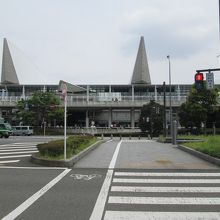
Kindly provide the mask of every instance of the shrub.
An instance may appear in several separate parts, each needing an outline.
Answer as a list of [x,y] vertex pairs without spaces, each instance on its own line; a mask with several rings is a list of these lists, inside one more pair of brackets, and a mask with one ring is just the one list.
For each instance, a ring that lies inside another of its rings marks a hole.
[[[39,151],[42,156],[47,156],[56,157],[64,154],[64,140],[54,140],[56,141],[51,141],[47,143],[39,144],[38,143],[37,147]],[[82,146],[87,145],[89,145],[94,138],[93,136],[89,135],[73,135],[75,136],[70,136],[67,138],[66,145],[67,155],[71,156],[72,155],[76,152],[76,150]]]

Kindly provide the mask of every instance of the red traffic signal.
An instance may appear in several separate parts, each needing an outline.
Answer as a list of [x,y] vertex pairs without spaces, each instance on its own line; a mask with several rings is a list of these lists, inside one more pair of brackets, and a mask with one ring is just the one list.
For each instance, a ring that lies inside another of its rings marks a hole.
[[203,73],[197,72],[195,75],[195,87],[197,91],[201,91],[204,87],[204,83],[203,79],[204,81]]
[[204,78],[202,73],[199,73],[195,74],[195,80],[196,82],[201,81],[203,81]]

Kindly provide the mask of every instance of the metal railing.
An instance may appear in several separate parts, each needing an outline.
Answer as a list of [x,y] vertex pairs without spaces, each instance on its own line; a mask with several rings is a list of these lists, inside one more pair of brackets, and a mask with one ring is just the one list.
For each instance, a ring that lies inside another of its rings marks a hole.
[[[128,96],[112,97],[88,96],[77,96],[73,95],[67,97],[67,103],[68,107],[97,107],[101,106],[106,107],[110,106],[109,107],[113,106],[118,107],[122,106],[123,107],[131,107],[133,106],[140,107],[145,104],[149,103],[151,100],[155,100],[159,104],[163,105],[164,101],[164,97],[162,96],[156,96],[158,97],[150,96]],[[21,96],[22,97],[14,96],[6,96],[4,97],[0,97],[0,106],[7,106],[11,107],[16,106],[17,102],[20,100],[25,99],[23,100],[27,100],[31,97],[26,96],[25,98]],[[187,97],[188,96],[171,96],[171,102],[172,106],[179,106],[186,101]],[[169,101],[169,96],[166,96],[166,104],[168,107]],[[220,98],[218,98],[218,105],[220,105]]]

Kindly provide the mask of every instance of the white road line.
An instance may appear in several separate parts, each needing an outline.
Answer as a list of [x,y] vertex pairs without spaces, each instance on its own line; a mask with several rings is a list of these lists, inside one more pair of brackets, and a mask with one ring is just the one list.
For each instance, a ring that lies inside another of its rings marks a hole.
[[72,170],[71,169],[67,169],[65,170],[55,178],[46,185],[41,189],[25,201],[19,206],[14,210],[2,219],[3,220],[11,220],[16,218],[17,217],[29,207],[38,199],[43,195],[57,183],[68,173]]
[[33,148],[29,148],[15,149],[9,149],[5,150],[7,149],[1,150],[0,148],[0,152],[7,152],[20,151],[26,151],[30,150],[28,151],[33,150],[37,150],[37,148],[35,147],[31,147]]
[[220,212],[143,212],[137,211],[139,212],[131,211],[106,211],[105,215],[104,220],[131,220],[162,220],[190,220],[215,220],[220,219]]
[[152,140],[123,140],[123,142],[128,142],[132,143],[136,142],[140,143],[139,142],[145,143],[152,142],[156,142]]
[[0,159],[4,159],[13,158],[17,158],[26,157],[30,157],[31,155],[32,154],[29,154],[25,155],[19,155],[5,156],[1,156]]
[[194,177],[219,177],[220,175],[220,173],[152,173],[136,172],[115,172],[114,176],[133,176],[138,177],[136,176],[143,177],[158,177],[162,176],[179,177],[185,176]]
[[90,220],[101,220],[107,198],[109,189],[111,182],[113,174],[113,170],[108,170],[107,174],[101,189],[98,197],[94,208],[92,213],[90,217]]
[[112,192],[142,192],[140,193],[149,192],[166,192],[173,193],[171,192],[180,193],[220,193],[220,187],[138,187],[128,186],[130,187],[124,186],[112,186],[111,189]]
[[0,153],[0,155],[5,155],[16,154],[29,153],[34,153],[38,152],[38,150],[30,151],[31,150],[27,151],[15,152],[12,152]]
[[118,155],[122,141],[120,141],[117,146],[116,148],[113,156],[109,166],[109,169],[114,169]]
[[105,142],[107,143],[114,141],[112,139],[107,141]]
[[211,198],[197,197],[193,198],[189,197],[126,197],[114,196],[110,196],[108,201],[109,203],[120,204],[153,204],[160,205],[158,204],[169,205],[220,205],[220,198]]
[[1,166],[0,169],[26,169],[41,170],[64,170],[68,168],[60,167],[21,167],[7,166]]
[[11,163],[15,163],[21,161],[19,160],[10,160],[8,161],[0,161],[0,164]]
[[[11,144],[18,145],[22,145],[35,144],[39,144],[44,142],[24,142],[22,143],[13,143]],[[10,145],[9,143],[8,145]]]
[[220,183],[220,179],[124,179],[114,178],[113,181],[115,183],[187,183],[191,184],[192,183]]
[[90,220],[101,220],[104,211],[105,203],[106,203],[109,190],[110,187],[113,174],[113,170],[111,169],[114,169],[117,158],[122,141],[120,141],[117,146],[115,150],[114,154],[110,163],[108,171],[106,175],[106,177],[103,184],[98,197],[92,213],[90,217]]

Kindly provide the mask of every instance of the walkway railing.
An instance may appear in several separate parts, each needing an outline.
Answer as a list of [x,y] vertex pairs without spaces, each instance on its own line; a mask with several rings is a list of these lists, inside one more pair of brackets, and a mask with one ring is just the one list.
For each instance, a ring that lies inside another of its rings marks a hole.
[[[154,96],[124,96],[109,98],[111,97],[90,96],[89,97],[85,96],[77,96],[73,95],[75,96],[69,96],[67,97],[68,107],[133,107],[140,107],[148,103],[152,100],[154,100],[158,103],[162,105],[163,105],[164,101],[164,97],[162,96],[152,97]],[[6,96],[4,97],[0,97],[0,106],[7,106],[11,107],[16,106],[17,102],[22,99],[24,99],[24,97],[11,96]],[[187,97],[188,96],[171,96],[171,105],[174,106],[179,106],[186,101]],[[167,96],[166,99],[166,105],[169,106],[169,96]],[[26,95],[25,100],[29,99],[28,95],[27,97]],[[220,104],[220,100],[218,97],[218,104]]]

